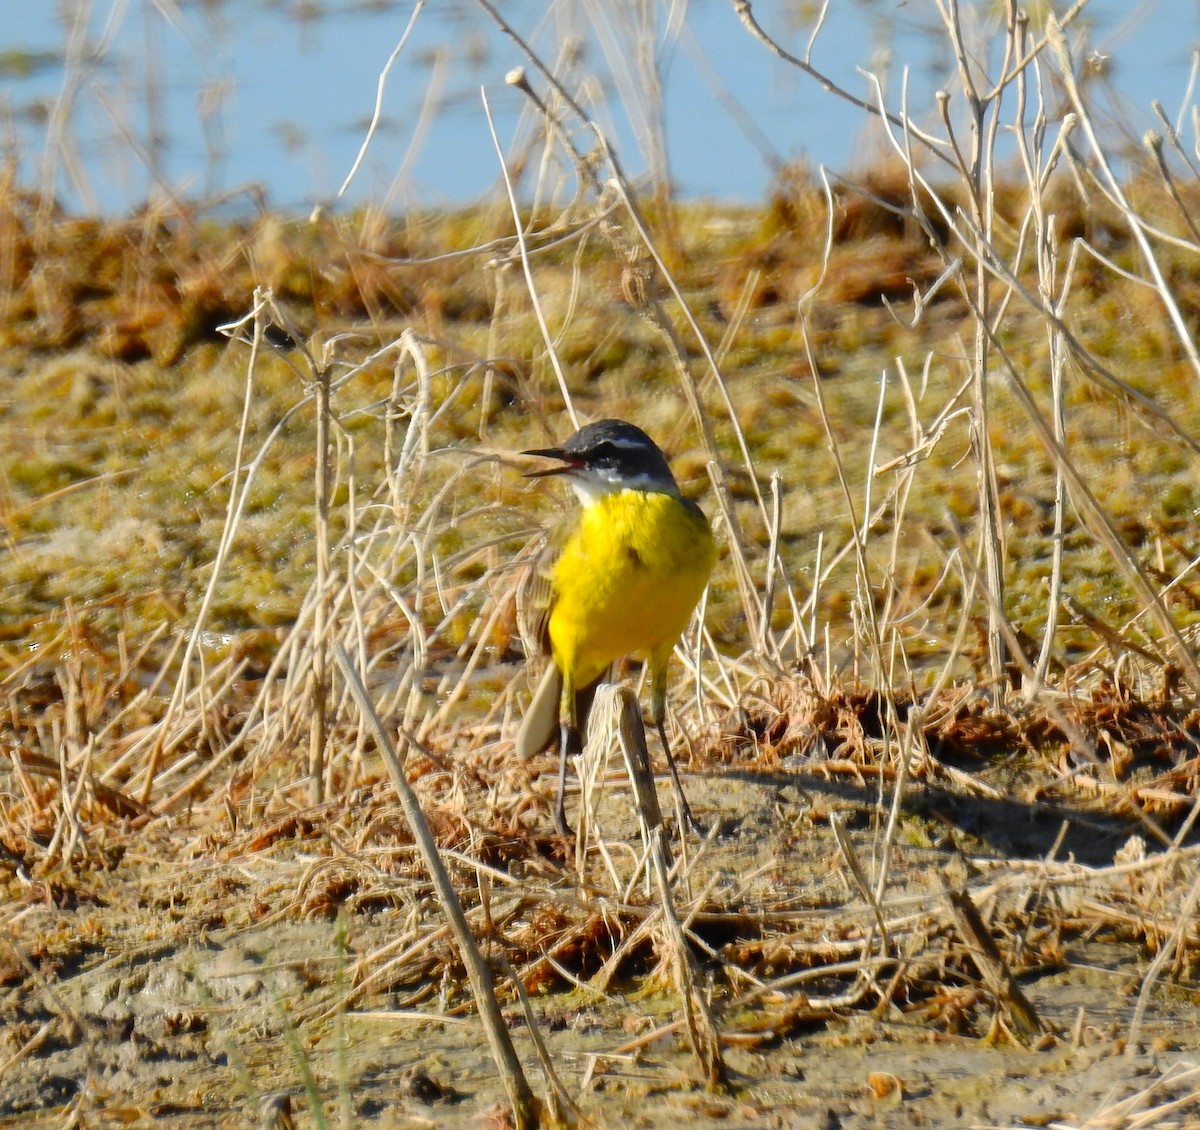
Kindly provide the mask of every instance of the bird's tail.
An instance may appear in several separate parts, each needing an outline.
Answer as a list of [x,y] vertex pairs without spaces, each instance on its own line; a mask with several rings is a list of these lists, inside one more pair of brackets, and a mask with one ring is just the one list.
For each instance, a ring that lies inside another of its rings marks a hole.
[[556,664],[549,661],[522,720],[516,739],[516,755],[523,760],[527,760],[545,751],[558,738],[560,708],[562,692],[562,676]]
[[[515,743],[516,755],[523,760],[527,760],[544,752],[559,739],[563,681],[556,663],[549,662],[536,688],[532,699],[522,719]],[[586,734],[588,721],[596,690],[604,675],[575,693],[575,715],[581,742]]]

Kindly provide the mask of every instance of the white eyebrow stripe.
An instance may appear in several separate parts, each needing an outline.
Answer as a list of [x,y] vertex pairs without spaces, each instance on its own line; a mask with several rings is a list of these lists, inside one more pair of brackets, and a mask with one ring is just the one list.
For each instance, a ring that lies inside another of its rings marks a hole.
[[618,438],[608,438],[600,440],[595,444],[585,450],[591,452],[604,445],[608,445],[614,448],[626,451],[644,452],[649,450],[645,443],[625,437]]

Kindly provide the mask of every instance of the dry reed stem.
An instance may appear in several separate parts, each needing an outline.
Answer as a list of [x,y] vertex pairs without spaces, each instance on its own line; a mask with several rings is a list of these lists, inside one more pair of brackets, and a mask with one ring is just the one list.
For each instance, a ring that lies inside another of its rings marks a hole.
[[1027,1044],[1042,1040],[1050,1031],[1016,980],[969,893],[954,888],[944,875],[940,876],[947,899],[954,913],[960,935],[970,948],[972,957],[996,1002],[1010,1019],[1017,1038]]
[[440,905],[454,935],[473,989],[476,1007],[483,1022],[488,1042],[506,1090],[517,1130],[528,1130],[541,1124],[534,1097],[514,1048],[496,998],[492,974],[478,947],[449,874],[442,860],[419,803],[407,780],[403,766],[349,656],[338,644],[334,653],[359,709],[373,733],[386,764],[390,778],[438,895]]
[[[1170,1065],[1148,1086],[1123,1099],[1114,1099],[1104,1103],[1079,1123],[1053,1122],[1053,1130],[1173,1130],[1177,1127],[1181,1130],[1194,1125],[1194,1112],[1200,1101],[1200,1066],[1187,1061],[1180,1061]],[[1151,1105],[1164,1091],[1189,1088],[1177,1097]],[[1184,1116],[1177,1121],[1172,1115]]]
[[[1175,645],[1176,658],[1187,674],[1194,691],[1200,692],[1200,670],[1157,594],[1115,531],[1107,512],[1095,497],[1065,449],[1043,417],[1030,392],[988,320],[986,304],[980,306],[980,294],[986,296],[986,289],[977,289],[975,296],[963,294],[971,304],[974,320],[1005,367],[1009,387],[1017,396],[1044,447],[1054,460],[1054,466],[1066,476],[1071,486],[1072,497],[1091,519],[1092,524],[1146,607],[1153,612],[1161,630]],[[966,232],[959,230],[958,222],[909,160],[908,167],[915,183],[919,183],[939,207],[942,220],[967,249],[974,245],[973,257],[978,270],[991,270],[1050,321],[1065,342],[1076,343],[1050,310],[1020,283],[1015,273],[994,250],[991,237],[977,218],[959,217],[969,227]],[[989,606],[998,608],[1001,596],[988,575]],[[908,151],[889,131],[893,147],[903,159]],[[1115,387],[1126,388],[1126,383],[1113,378]],[[1002,626],[993,618],[993,629],[1002,631]],[[1172,430],[1179,431],[1172,420]]]
[[578,430],[580,424],[565,375],[558,357],[553,336],[548,326],[531,267],[518,203],[492,118],[486,95],[481,90],[481,96],[513,218],[514,231],[527,290],[531,300],[536,320],[542,336],[546,356],[549,360],[555,374],[560,394],[573,430]]
[[171,736],[175,717],[187,693],[192,659],[198,648],[200,635],[238,525],[248,494],[249,483],[253,478],[252,471],[246,474],[245,489],[239,490],[253,396],[256,359],[263,339],[264,315],[269,299],[263,292],[256,291],[254,309],[242,322],[250,321],[254,328],[251,352],[246,371],[246,380],[234,467],[230,477],[230,492],[226,523],[211,571],[210,581],[184,651],[180,667],[180,676],[175,683],[165,716],[156,731],[155,743],[150,751],[144,771],[140,800],[144,805],[149,802],[164,744]]
[[425,4],[425,0],[415,0],[406,26],[378,76],[375,101],[371,117],[358,152],[347,174],[335,195],[335,199],[341,199],[356,176],[377,129],[382,115],[382,103],[388,75],[405,46],[416,24],[418,18]]
[[1128,223],[1128,229],[1139,247],[1156,292],[1166,308],[1176,333],[1196,376],[1200,380],[1200,356],[1190,331],[1144,230],[1143,222],[1129,202],[1119,179],[1113,171],[1104,146],[1100,143],[1090,113],[1078,87],[1068,45],[1060,23],[1051,12],[1046,18],[1047,38],[1062,81],[1078,121],[1088,140],[1096,166],[1103,176],[1108,196],[1117,206]]
[[1200,869],[1195,869],[1185,901],[1179,911],[1177,924],[1158,951],[1142,979],[1133,1016],[1130,1021],[1128,1040],[1130,1045],[1136,1044],[1142,1027],[1152,991],[1167,964],[1183,950],[1190,924],[1194,921],[1196,908],[1200,901]]
[[[610,698],[613,705],[604,708],[617,718],[617,732],[625,761],[635,788],[638,814],[643,836],[648,840],[652,871],[658,890],[662,920],[676,973],[684,1015],[685,1026],[705,1084],[710,1090],[725,1087],[726,1072],[715,1022],[708,1002],[700,989],[699,974],[675,909],[669,876],[670,866],[663,839],[664,831],[661,813],[652,781],[647,785],[649,758],[639,704],[629,688],[605,686],[597,692],[597,698]],[[687,827],[680,819],[681,837]]]

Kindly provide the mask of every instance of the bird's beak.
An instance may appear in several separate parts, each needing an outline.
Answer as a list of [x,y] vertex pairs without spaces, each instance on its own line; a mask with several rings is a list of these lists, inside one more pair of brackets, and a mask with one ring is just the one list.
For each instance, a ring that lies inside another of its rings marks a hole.
[[524,472],[525,477],[546,477],[566,473],[574,469],[579,465],[577,461],[567,456],[561,448],[525,450],[521,455],[557,460],[559,465],[543,469]]

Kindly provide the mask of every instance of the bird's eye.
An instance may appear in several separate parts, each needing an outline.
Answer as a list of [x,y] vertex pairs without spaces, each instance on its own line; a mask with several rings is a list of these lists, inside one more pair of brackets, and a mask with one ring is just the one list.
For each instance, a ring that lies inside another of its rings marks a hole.
[[593,450],[593,456],[595,460],[603,462],[610,462],[616,459],[617,451],[615,445],[607,441],[603,441],[597,444]]

